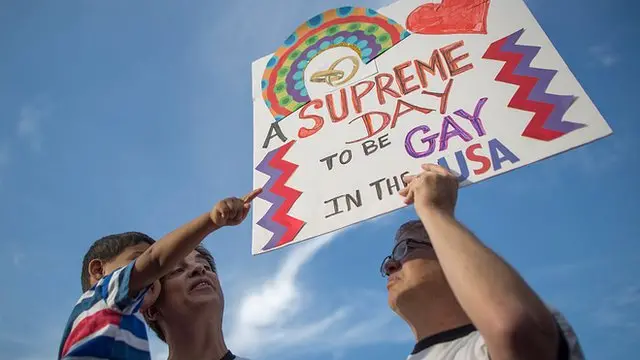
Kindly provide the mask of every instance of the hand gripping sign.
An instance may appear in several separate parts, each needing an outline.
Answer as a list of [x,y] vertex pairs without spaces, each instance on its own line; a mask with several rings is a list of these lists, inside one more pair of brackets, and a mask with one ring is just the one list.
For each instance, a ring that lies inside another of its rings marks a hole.
[[311,18],[298,27],[273,54],[253,62],[254,152],[254,186],[265,189],[254,204],[252,254],[258,254],[321,235],[405,206],[397,192],[403,187],[402,175],[419,171],[422,163],[437,163],[452,170],[465,186],[549,157],[609,135],[612,131],[557,52],[522,0],[443,0],[436,2],[402,0],[379,10],[351,7],[332,9]]

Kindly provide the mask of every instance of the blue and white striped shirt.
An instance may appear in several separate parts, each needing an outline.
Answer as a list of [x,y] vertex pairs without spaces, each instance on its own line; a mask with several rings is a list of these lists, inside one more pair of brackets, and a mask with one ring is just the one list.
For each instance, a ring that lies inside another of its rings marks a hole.
[[135,262],[117,270],[101,279],[96,285],[82,295],[74,308],[68,321],[60,347],[58,359],[71,360],[89,359],[128,360],[150,360],[149,348],[146,327],[139,309],[147,289],[142,290],[134,299],[129,296],[129,284],[131,272]]

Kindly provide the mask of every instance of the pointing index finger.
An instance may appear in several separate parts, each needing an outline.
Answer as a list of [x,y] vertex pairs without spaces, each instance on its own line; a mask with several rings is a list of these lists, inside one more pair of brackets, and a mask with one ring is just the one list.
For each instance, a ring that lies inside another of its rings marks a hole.
[[250,203],[261,193],[263,189],[262,188],[258,188],[241,198],[242,200],[245,204]]

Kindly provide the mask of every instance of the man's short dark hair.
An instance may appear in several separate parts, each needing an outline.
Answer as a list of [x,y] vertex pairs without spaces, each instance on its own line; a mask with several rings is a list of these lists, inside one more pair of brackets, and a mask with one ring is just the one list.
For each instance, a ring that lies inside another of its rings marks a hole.
[[[217,272],[216,263],[215,265],[215,260],[212,255],[207,249],[200,245],[195,248],[195,250],[206,259],[210,266],[213,272]],[[151,320],[146,319],[147,325],[151,328],[158,338],[164,342],[166,342],[166,339],[164,335],[157,322],[149,321]],[[161,279],[161,283],[162,281],[165,279]]]
[[85,255],[82,263],[81,284],[83,293],[91,288],[89,270],[89,264],[92,260],[97,259],[104,261],[109,261],[113,259],[123,252],[127,248],[142,243],[147,243],[151,245],[155,242],[152,238],[145,234],[138,232],[124,232],[126,233],[115,234],[106,236],[94,242]]
[[429,237],[423,224],[421,220],[412,220],[407,222],[400,226],[396,233],[395,238],[395,244],[407,238],[407,233],[415,232],[420,235],[421,238],[413,239],[413,240],[429,242]]

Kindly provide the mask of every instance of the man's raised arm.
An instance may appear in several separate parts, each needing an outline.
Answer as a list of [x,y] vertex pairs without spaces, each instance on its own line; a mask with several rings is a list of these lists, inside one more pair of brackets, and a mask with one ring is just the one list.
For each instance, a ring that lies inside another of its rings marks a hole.
[[405,177],[405,182],[409,184],[400,193],[408,204],[413,203],[417,213],[427,231],[446,278],[461,306],[485,340],[492,360],[515,359],[556,360],[560,339],[557,326],[551,313],[536,294],[516,271],[499,256],[483,244],[478,238],[454,218],[454,210],[457,198],[458,184],[457,178],[446,169],[437,165],[425,164],[421,174]]

